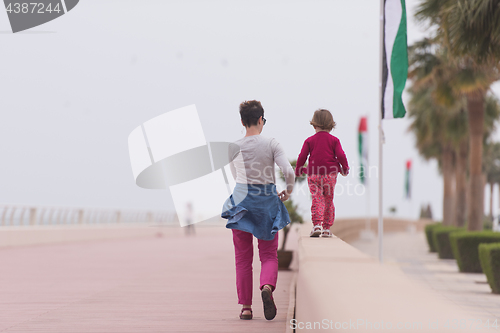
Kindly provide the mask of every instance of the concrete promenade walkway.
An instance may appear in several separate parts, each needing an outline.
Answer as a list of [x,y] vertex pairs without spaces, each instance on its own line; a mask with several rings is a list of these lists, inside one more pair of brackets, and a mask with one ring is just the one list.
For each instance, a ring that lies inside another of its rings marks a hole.
[[289,298],[289,289],[293,271],[280,271],[275,297],[278,308],[278,316],[272,321],[265,320],[258,288],[260,268],[255,240],[254,263],[254,319],[249,321],[239,320],[240,307],[237,303],[234,263],[234,253],[231,231],[222,227],[197,227],[195,236],[186,236],[182,228],[168,227],[162,228],[163,237],[141,236],[124,239],[105,240],[0,248],[0,332],[48,332],[53,333],[88,332],[116,332],[123,333],[156,332],[285,332]]
[[[455,260],[445,259],[438,259],[437,253],[429,253],[424,232],[399,232],[397,233],[389,233],[384,235],[384,264],[389,265],[396,265],[408,276],[414,280],[420,282],[443,297],[452,301],[471,314],[472,318],[464,318],[469,319],[481,318],[483,322],[489,319],[491,324],[496,318],[500,327],[500,295],[492,294],[484,273],[459,273]],[[359,239],[349,243],[372,257],[378,258],[378,239],[369,240]]]

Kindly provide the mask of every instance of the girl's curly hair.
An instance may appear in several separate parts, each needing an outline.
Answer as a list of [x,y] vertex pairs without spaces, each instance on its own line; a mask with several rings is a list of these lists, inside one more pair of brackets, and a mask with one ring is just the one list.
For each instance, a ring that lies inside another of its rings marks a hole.
[[324,109],[319,109],[314,112],[313,119],[309,122],[312,126],[320,128],[320,129],[330,131],[335,128],[336,124],[331,113],[328,110]]

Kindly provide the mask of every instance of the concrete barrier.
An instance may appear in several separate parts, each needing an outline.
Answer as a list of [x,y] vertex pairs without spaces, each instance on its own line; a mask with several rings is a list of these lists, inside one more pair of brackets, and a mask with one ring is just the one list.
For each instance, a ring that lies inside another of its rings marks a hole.
[[168,224],[167,223],[177,222],[177,217],[175,211],[153,211],[133,209],[92,208],[71,207],[59,206],[33,206],[18,204],[0,204],[0,226],[37,226],[58,225],[91,224],[130,223]]
[[26,226],[4,227],[0,227],[0,248],[16,246],[26,246],[48,244],[74,242],[104,240],[152,236],[161,234],[161,228],[155,227],[149,227],[144,224],[136,224],[124,225],[115,224],[111,225],[80,225],[58,226]]
[[[298,248],[298,263],[299,269],[297,278],[295,319],[289,324],[298,332],[350,331],[363,332],[400,330],[426,332],[440,332],[453,331],[453,327],[462,332],[476,331],[472,316],[454,303],[434,293],[428,288],[409,279],[397,266],[379,263],[376,259],[368,256],[351,246],[340,238],[309,238],[311,227],[308,223],[301,226]],[[357,232],[349,230],[347,226],[351,225],[360,230],[364,228],[364,221],[346,221],[344,225],[340,220],[335,222],[340,233],[352,238]],[[385,230],[391,229],[406,228],[406,224],[395,221],[385,220]],[[426,222],[419,222],[416,227],[421,228]],[[357,227],[360,222],[362,227]]]
[[[19,246],[25,246],[49,244],[75,242],[108,240],[132,238],[147,237],[176,237],[183,236],[188,232],[193,232],[185,228],[181,228],[177,223],[168,225],[157,225],[145,223],[116,223],[112,224],[96,224],[90,225],[86,224],[80,225],[75,224],[71,225],[19,226],[4,226],[0,227],[0,248]],[[194,229],[203,228],[219,227],[224,228],[224,221],[214,220],[196,224]]]

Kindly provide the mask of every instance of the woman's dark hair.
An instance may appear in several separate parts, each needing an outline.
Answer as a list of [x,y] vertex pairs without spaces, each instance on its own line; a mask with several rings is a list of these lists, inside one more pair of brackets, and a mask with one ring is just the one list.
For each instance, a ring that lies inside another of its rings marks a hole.
[[260,102],[261,101],[252,100],[250,101],[246,101],[241,103],[239,107],[241,119],[245,127],[249,127],[253,125],[257,125],[258,119],[264,116],[264,110]]

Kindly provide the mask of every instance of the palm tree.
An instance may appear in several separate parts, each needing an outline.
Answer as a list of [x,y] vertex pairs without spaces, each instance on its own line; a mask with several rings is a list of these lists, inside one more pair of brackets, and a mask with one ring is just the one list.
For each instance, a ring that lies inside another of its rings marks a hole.
[[467,178],[468,156],[469,152],[468,145],[468,130],[467,111],[462,107],[459,112],[450,121],[447,127],[451,134],[451,136],[455,149],[455,155],[456,159],[455,164],[455,192],[456,196],[455,207],[455,220],[453,225],[460,227],[464,227],[466,223],[467,213]]
[[500,143],[496,142],[492,142],[489,140],[492,132],[494,132],[496,125],[496,120],[500,113],[500,102],[492,96],[488,96],[486,103],[485,114],[486,123],[485,126],[487,130],[484,137],[483,169],[486,177],[486,181],[490,187],[490,200],[489,204],[490,208],[489,217],[492,222],[493,219],[493,185],[500,182]]
[[[463,86],[464,75],[463,70],[452,65],[447,59],[447,52],[439,43],[439,39],[425,39],[416,43],[410,47],[409,58],[410,67],[409,76],[413,83],[410,93],[412,97],[409,116],[415,119],[410,127],[417,136],[417,146],[424,157],[429,158],[438,158],[443,173],[444,185],[443,212],[443,224],[448,225],[464,226],[466,220],[467,194],[467,171],[469,143],[467,103],[463,96],[457,91]],[[492,96],[486,96],[486,114],[484,120],[484,134],[483,141],[487,139],[494,129],[495,121],[498,117],[498,101]],[[452,189],[455,182],[455,190]],[[429,151],[430,146],[434,148]]]
[[449,134],[444,131],[452,121],[453,115],[448,112],[437,104],[432,97],[433,93],[432,88],[423,88],[417,89],[413,86],[410,90],[412,95],[409,106],[409,116],[412,120],[409,130],[415,134],[416,138],[416,145],[421,155],[427,159],[437,159],[443,175],[443,225],[456,225],[454,182],[454,169],[455,151],[452,140],[449,139]]
[[490,221],[493,221],[493,188],[494,184],[500,182],[500,143],[487,143],[484,148],[485,153],[483,161],[485,170],[487,183],[489,184],[490,190],[489,215]]
[[437,158],[443,175],[443,225],[460,225],[465,223],[465,195],[467,151],[463,142],[467,142],[467,126],[464,101],[453,94],[453,84],[456,80],[457,70],[445,61],[445,49],[441,48],[435,40],[423,39],[410,47],[409,58],[410,69],[409,76],[413,83],[410,90],[411,96],[409,117],[414,119],[409,129],[415,133],[417,140],[417,147],[422,155],[426,158]]
[[469,123],[469,146],[470,150],[469,163],[469,192],[471,204],[468,214],[468,230],[482,230],[483,206],[482,166],[484,124],[486,95],[491,84],[499,79],[500,57],[500,2],[496,0],[424,0],[420,5],[415,16],[421,21],[429,21],[431,25],[437,28],[436,38],[440,39],[441,43],[449,52],[449,59],[461,72],[456,87],[458,92],[466,97]]

